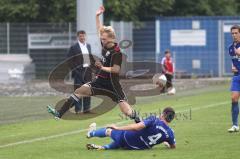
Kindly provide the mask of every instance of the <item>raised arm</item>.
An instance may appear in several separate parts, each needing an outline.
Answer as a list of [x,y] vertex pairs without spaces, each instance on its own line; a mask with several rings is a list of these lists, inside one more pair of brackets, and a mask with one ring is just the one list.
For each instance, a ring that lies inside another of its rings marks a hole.
[[96,24],[98,35],[100,32],[100,30],[103,26],[100,21],[100,16],[103,12],[104,14],[105,9],[104,6],[100,6],[98,10],[96,12]]

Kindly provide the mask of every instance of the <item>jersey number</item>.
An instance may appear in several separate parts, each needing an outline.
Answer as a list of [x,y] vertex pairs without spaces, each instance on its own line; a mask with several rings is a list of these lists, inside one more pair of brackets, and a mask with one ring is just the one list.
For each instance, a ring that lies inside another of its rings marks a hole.
[[158,134],[150,136],[148,136],[149,142],[150,140],[149,145],[151,145],[157,144],[157,142],[162,136],[161,132],[160,134],[159,132]]

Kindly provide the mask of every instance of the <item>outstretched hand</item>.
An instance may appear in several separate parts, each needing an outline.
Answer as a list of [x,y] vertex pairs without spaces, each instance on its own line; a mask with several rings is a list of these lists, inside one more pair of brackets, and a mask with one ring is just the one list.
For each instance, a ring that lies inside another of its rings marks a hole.
[[102,14],[105,10],[104,6],[100,6],[98,10],[96,12],[97,17],[98,16]]
[[110,124],[112,125],[109,125],[106,127],[117,130],[119,128],[114,124]]

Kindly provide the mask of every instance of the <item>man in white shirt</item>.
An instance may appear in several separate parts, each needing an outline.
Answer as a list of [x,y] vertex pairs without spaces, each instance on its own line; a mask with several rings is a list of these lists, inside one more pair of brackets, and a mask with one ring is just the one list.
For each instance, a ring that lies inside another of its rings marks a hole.
[[[86,32],[82,30],[80,31],[78,31],[77,34],[78,41],[73,45],[70,48],[67,56],[70,57],[74,56],[76,57],[72,59],[70,63],[70,67],[72,71],[72,76],[74,79],[74,91],[82,85],[92,80],[92,72],[89,66],[95,63],[95,61],[91,53],[91,48],[90,44],[86,43]],[[90,107],[90,97],[84,97],[75,103],[75,111],[76,113],[80,113],[82,108],[83,108],[83,113],[89,113]]]

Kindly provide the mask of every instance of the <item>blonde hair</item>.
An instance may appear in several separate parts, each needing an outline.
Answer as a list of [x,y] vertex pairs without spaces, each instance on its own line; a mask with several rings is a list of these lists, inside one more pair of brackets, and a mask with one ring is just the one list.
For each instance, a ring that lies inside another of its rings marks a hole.
[[111,38],[115,40],[116,39],[116,35],[114,30],[112,26],[103,26],[100,30],[100,35],[104,34],[102,33],[107,33],[109,38]]

